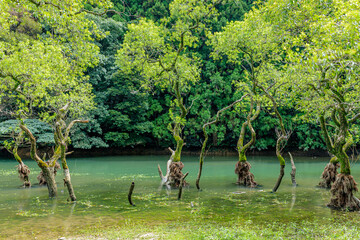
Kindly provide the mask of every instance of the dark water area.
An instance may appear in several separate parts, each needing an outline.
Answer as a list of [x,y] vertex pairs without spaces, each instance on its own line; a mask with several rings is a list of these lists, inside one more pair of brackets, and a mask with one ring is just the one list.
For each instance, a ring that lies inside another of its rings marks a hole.
[[[150,226],[183,221],[218,223],[223,227],[235,221],[252,222],[257,225],[273,223],[287,224],[291,222],[314,221],[320,223],[330,218],[338,222],[359,218],[359,213],[347,213],[331,210],[325,206],[330,198],[329,190],[315,188],[324,167],[330,159],[326,158],[311,158],[299,157],[295,158],[297,173],[296,177],[298,184],[297,188],[292,187],[290,178],[291,164],[287,161],[284,179],[277,193],[270,193],[279,173],[279,163],[275,157],[249,157],[255,179],[262,187],[251,189],[240,187],[235,184],[237,178],[233,171],[237,157],[206,157],[201,182],[202,191],[198,192],[195,186],[195,181],[198,169],[198,157],[183,157],[184,168],[183,172],[189,172],[187,179],[191,186],[184,188],[182,201],[177,201],[177,190],[168,190],[160,187],[160,180],[157,170],[158,163],[165,172],[167,156],[116,156],[116,157],[76,158],[69,159],[70,172],[78,201],[74,203],[67,202],[68,194],[63,184],[63,173],[59,171],[56,178],[58,185],[58,199],[48,200],[47,188],[36,185],[36,177],[40,171],[34,162],[30,160],[24,161],[31,169],[31,181],[34,186],[30,189],[22,189],[15,169],[16,161],[9,159],[0,159],[0,239],[20,239],[26,237],[41,239],[56,239],[62,236],[71,236],[79,234],[86,228],[120,226],[142,224]],[[131,181],[135,181],[135,189],[132,197],[136,207],[131,207],[126,199]],[[360,163],[352,163],[352,170],[355,180],[360,180]]]

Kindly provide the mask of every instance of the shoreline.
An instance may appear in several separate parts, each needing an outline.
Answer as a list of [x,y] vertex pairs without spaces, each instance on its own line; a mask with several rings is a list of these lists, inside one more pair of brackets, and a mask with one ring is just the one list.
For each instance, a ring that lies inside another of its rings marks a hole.
[[[169,149],[165,148],[137,147],[132,148],[105,148],[83,149],[70,149],[71,153],[68,158],[111,156],[138,155],[170,155]],[[284,151],[284,155],[291,151],[292,156],[303,157],[328,157],[329,155],[326,151],[321,149],[317,150],[311,150],[305,151],[297,149],[288,150]],[[208,151],[206,155],[209,156],[237,156],[238,152],[234,149],[222,148],[213,148]],[[247,152],[247,156],[265,156],[276,155],[275,150],[269,149],[260,151],[254,149]],[[182,155],[187,156],[200,156],[200,149],[185,149],[182,151]],[[29,148],[20,148],[18,151],[20,157],[26,159],[30,158],[30,152]],[[51,147],[43,147],[38,149],[38,153],[41,157],[45,152],[49,157],[53,151]],[[12,155],[4,149],[0,149],[0,157],[12,157]]]

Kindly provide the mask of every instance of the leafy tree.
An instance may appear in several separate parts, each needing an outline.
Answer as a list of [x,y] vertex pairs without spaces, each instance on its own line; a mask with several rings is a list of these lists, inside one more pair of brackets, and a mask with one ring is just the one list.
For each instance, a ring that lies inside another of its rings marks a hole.
[[170,4],[170,16],[161,20],[162,24],[158,25],[151,20],[141,19],[138,24],[131,24],[128,26],[129,30],[125,36],[124,43],[118,53],[118,63],[123,72],[140,74],[142,78],[142,85],[150,90],[154,85],[167,90],[174,95],[174,100],[171,104],[170,115],[172,122],[168,127],[171,132],[176,143],[176,147],[175,151],[172,150],[171,164],[168,163],[170,178],[163,178],[165,182],[178,186],[183,175],[181,172],[183,165],[180,161],[181,157],[181,151],[184,145],[184,141],[182,134],[184,125],[191,106],[187,108],[182,94],[189,91],[190,86],[199,79],[199,65],[198,58],[189,50],[198,43],[198,39],[195,33],[203,30],[205,26],[203,22],[207,16],[213,12],[213,7],[211,3],[191,1],[184,2],[176,0]]
[[[102,37],[101,33],[93,22],[86,18],[86,10],[82,1],[74,1],[70,2],[56,1],[49,2],[24,0],[19,2],[6,1],[0,3],[2,11],[0,18],[2,29],[0,36],[0,86],[2,90],[0,97],[1,102],[14,106],[13,113],[19,120],[20,129],[30,138],[31,146],[31,156],[42,170],[47,182],[50,197],[56,196],[57,190],[54,175],[54,169],[57,159],[61,157],[65,178],[65,182],[68,187],[71,200],[77,200],[69,186],[70,176],[66,162],[64,147],[68,142],[68,129],[73,122],[67,127],[65,135],[62,131],[65,125],[64,121],[81,116],[93,107],[93,97],[91,93],[91,87],[84,75],[85,70],[97,63],[98,47],[90,41],[95,37]],[[25,125],[24,118],[29,116],[37,116],[53,125],[56,146],[54,154],[47,163],[37,155],[36,139],[30,129]],[[43,24],[43,33],[23,38],[16,34],[13,27],[19,21],[11,11],[21,11],[21,15],[34,19]],[[109,1],[90,1],[95,5],[106,8],[112,6]]]
[[[259,115],[261,102],[266,101],[260,96],[261,91],[269,99],[279,121],[281,131],[276,144],[276,153],[280,163],[281,169],[278,183],[274,189],[275,192],[282,179],[285,162],[282,156],[281,151],[288,137],[280,114],[278,110],[276,101],[274,95],[270,93],[269,89],[275,85],[279,85],[278,80],[276,75],[277,71],[273,62],[281,61],[281,51],[277,51],[279,42],[274,34],[272,34],[272,26],[262,19],[261,13],[258,9],[254,8],[245,15],[244,21],[237,21],[229,23],[221,32],[216,33],[212,36],[211,43],[214,48],[213,55],[216,58],[226,55],[229,61],[233,62],[241,66],[245,72],[245,78],[238,81],[237,86],[240,91],[247,94],[249,103],[246,111],[242,110],[245,116],[245,120],[242,124],[240,135],[237,144],[237,148],[239,155],[239,160],[236,166],[235,172],[238,176],[238,182],[247,186],[254,187],[257,185],[253,175],[250,171],[251,166],[246,160],[246,152],[255,143],[256,133],[252,125]],[[247,128],[251,134],[251,139],[245,143],[245,136]],[[266,77],[266,75],[271,75],[271,77]]]
[[292,77],[288,85],[294,90],[294,94],[302,97],[298,104],[299,108],[305,112],[304,119],[319,119],[323,137],[328,151],[334,156],[330,164],[340,163],[340,173],[336,177],[331,189],[332,198],[328,206],[338,209],[345,209],[354,210],[359,209],[359,200],[353,196],[353,192],[357,190],[356,183],[351,175],[349,159],[346,151],[353,143],[358,134],[355,124],[359,116],[358,92],[359,84],[358,76],[359,68],[359,44],[357,40],[359,32],[358,24],[359,16],[358,1],[309,1],[301,4],[293,3],[289,4],[288,1],[276,1],[276,7],[273,0],[263,5],[268,18],[272,23],[277,31],[286,37],[286,48],[289,64],[288,69]]

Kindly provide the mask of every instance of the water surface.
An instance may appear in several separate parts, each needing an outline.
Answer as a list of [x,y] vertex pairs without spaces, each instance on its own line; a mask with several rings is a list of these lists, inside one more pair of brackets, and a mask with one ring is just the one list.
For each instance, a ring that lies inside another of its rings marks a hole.
[[[68,195],[63,185],[62,172],[58,171],[57,180],[59,197],[49,201],[46,187],[40,187],[36,185],[39,169],[32,160],[24,161],[31,169],[31,181],[34,186],[30,189],[22,189],[15,169],[16,161],[9,159],[0,159],[0,238],[9,239],[19,239],[30,236],[39,239],[56,239],[62,236],[75,236],[85,229],[90,228],[144,224],[149,225],[174,224],[184,221],[191,221],[195,224],[207,222],[225,226],[234,222],[250,221],[256,224],[278,223],[283,224],[292,222],[311,221],[321,222],[331,218],[338,222],[358,218],[359,213],[345,213],[331,210],[325,207],[331,196],[327,190],[315,188],[324,167],[329,158],[295,158],[297,170],[296,179],[299,187],[293,188],[290,180],[291,164],[287,162],[284,179],[277,193],[269,193],[277,180],[279,172],[279,163],[275,157],[249,157],[255,179],[262,187],[253,189],[243,188],[234,184],[237,178],[234,172],[236,157],[206,157],[201,182],[202,191],[198,192],[195,186],[195,181],[198,169],[198,157],[183,157],[184,168],[183,172],[190,172],[186,180],[190,183],[190,187],[184,189],[182,201],[177,201],[177,190],[170,191],[159,187],[160,181],[157,171],[158,163],[164,172],[168,156],[117,156],[91,158],[69,159],[69,165],[73,183],[78,200],[75,204],[67,201]],[[127,200],[128,190],[133,179],[135,183],[133,198],[136,207],[130,206]],[[360,180],[360,165],[355,162],[351,167],[356,180]]]

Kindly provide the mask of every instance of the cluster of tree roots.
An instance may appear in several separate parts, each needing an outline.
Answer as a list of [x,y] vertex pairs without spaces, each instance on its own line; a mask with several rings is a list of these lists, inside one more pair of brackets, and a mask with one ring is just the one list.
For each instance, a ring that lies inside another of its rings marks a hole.
[[339,174],[338,174],[335,181],[332,186],[331,191],[332,197],[329,204],[328,203],[328,207],[335,209],[345,209],[351,211],[355,211],[360,209],[359,205],[359,201],[353,194],[354,191],[358,191],[357,184],[354,179],[351,175]]
[[[183,175],[182,170],[184,166],[185,165],[181,162],[172,162],[170,165],[170,172],[169,176],[170,180],[170,185],[173,187],[179,187],[180,185],[181,179],[183,178],[184,174]],[[184,179],[183,183],[183,187],[184,186],[188,185]]]
[[242,185],[249,187],[256,187],[257,185],[257,184],[254,179],[254,175],[250,172],[251,166],[251,165],[249,162],[245,161],[238,161],[235,166],[235,174],[239,175],[238,176],[237,184]]
[[324,169],[323,173],[322,173],[320,182],[319,182],[318,186],[322,188],[326,188],[330,189],[333,183],[335,182],[337,174],[338,174],[337,170],[340,166],[339,163],[330,163],[332,162],[328,163]]

